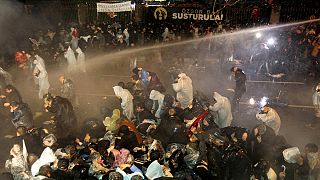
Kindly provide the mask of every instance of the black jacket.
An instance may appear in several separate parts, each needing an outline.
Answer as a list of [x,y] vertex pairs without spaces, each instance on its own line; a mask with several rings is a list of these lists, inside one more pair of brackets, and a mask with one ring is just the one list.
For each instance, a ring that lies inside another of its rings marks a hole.
[[20,103],[18,107],[14,112],[11,112],[12,118],[12,122],[17,129],[19,126],[23,126],[29,129],[33,127],[33,115],[30,108],[29,107],[26,103]]
[[136,117],[136,119],[135,124],[138,125],[142,123],[143,121],[143,120],[147,119],[150,120],[154,120],[156,119],[155,116],[151,113],[152,112],[146,109],[143,109],[145,110],[141,112],[137,112]]
[[236,86],[236,90],[234,91],[238,91],[245,92],[246,90],[246,76],[244,72],[243,73],[242,69],[237,69],[237,71],[235,73]]
[[185,128],[185,124],[182,122],[178,116],[171,116],[164,119],[162,119],[159,125],[155,131],[152,135],[152,137],[160,141],[161,141],[162,145],[165,147],[171,143],[186,144],[188,143],[187,129]]
[[128,132],[124,134],[118,142],[116,140],[116,149],[120,150],[122,148],[128,149],[132,154],[134,148],[136,147],[140,147],[140,145],[139,144],[135,133],[131,131],[128,131]]
[[22,101],[23,103],[22,98],[19,92],[15,89],[13,89],[11,93],[5,93],[6,99],[4,100],[8,103],[12,103],[10,102],[14,101],[18,103],[22,103]]
[[75,133],[77,129],[77,119],[72,105],[68,99],[60,97],[61,96],[55,96],[53,100],[51,107],[47,108],[48,112],[55,113],[56,129],[57,136],[66,137],[70,135]]

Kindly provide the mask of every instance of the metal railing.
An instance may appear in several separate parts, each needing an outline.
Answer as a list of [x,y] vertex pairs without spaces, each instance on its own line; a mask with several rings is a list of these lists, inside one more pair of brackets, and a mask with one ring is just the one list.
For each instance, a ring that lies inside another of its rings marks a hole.
[[[47,16],[51,19],[55,18],[61,21],[66,23],[77,22],[79,21],[79,13],[85,13],[86,21],[87,23],[94,22],[92,23],[111,22],[117,22],[126,23],[130,21],[134,16],[133,12],[124,12],[116,13],[116,17],[111,18],[109,13],[97,13],[96,8],[96,3],[99,0],[92,0],[89,2],[83,2],[79,3],[79,0],[65,0],[61,1],[57,0],[55,1],[43,1],[36,6],[40,11],[41,15]],[[280,15],[279,22],[282,23],[309,19],[311,15],[319,16],[319,8],[313,7],[289,7],[281,7],[280,11]],[[224,20],[231,24],[237,25],[235,24],[243,25],[251,23],[252,6],[248,7],[228,7],[223,10],[224,14]]]
[[280,12],[280,22],[289,22],[302,20],[306,20],[310,18],[310,16],[314,15],[318,15],[318,19],[319,17],[319,8],[305,7],[285,7],[287,8],[282,8]]

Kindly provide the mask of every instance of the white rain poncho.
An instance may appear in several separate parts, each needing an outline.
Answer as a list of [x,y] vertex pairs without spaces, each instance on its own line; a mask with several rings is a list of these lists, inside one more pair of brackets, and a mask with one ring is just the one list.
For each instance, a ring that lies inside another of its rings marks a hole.
[[35,55],[36,60],[39,62],[42,67],[47,68],[45,67],[45,63],[43,59],[43,58],[38,55]]
[[165,176],[162,169],[161,165],[159,164],[157,160],[153,161],[148,167],[146,173],[147,178],[151,180],[159,178]]
[[273,109],[269,107],[269,111],[266,113],[261,114],[261,113],[256,114],[256,118],[262,121],[267,126],[268,126],[274,130],[276,135],[278,135],[281,124],[281,121],[279,116],[277,112]]
[[[34,64],[36,67],[36,62],[40,64],[44,69],[46,69],[44,60],[39,55],[35,55],[35,60],[31,63]],[[34,74],[38,74],[39,72],[39,70],[35,67],[34,66],[33,73]],[[36,77],[34,78],[35,84],[39,85],[39,79]]]
[[126,41],[127,46],[129,46],[129,39],[130,35],[127,29],[124,29],[123,33],[125,38],[124,39],[125,43]]
[[142,173],[140,172],[134,172],[130,174],[128,174],[122,170],[118,167],[116,168],[116,172],[118,172],[123,176],[123,180],[131,180],[132,177],[137,175],[141,177],[143,180],[144,177]]
[[162,34],[163,41],[164,41],[168,38],[170,33],[169,34],[169,29],[167,28],[165,28],[164,32]]
[[221,128],[227,127],[231,125],[233,119],[232,115],[231,106],[229,99],[226,97],[221,96],[219,93],[215,92],[214,92],[213,96],[216,101],[216,103],[212,106],[208,107],[211,109],[209,110],[216,111],[218,114],[218,116],[216,124]]
[[192,80],[184,73],[182,73],[177,76],[179,77],[178,82],[173,84],[173,88],[176,93],[177,93],[176,98],[181,104],[181,108],[185,109],[187,107],[192,104],[193,98],[193,91]]
[[[28,171],[28,164],[26,159],[27,155],[27,154],[24,153],[24,150],[21,151],[21,147],[19,145],[15,144],[11,150],[9,154],[13,156],[13,158],[9,159],[5,162],[5,166],[6,170],[12,174],[14,179],[21,180],[28,180],[31,178],[31,174]],[[24,142],[23,140],[23,143],[25,146]],[[16,149],[19,148],[19,150]]]
[[123,110],[123,115],[129,119],[130,121],[133,117],[133,97],[130,92],[126,89],[121,88],[123,87],[118,86],[114,86],[113,88],[116,96],[120,98],[121,98],[121,107]]
[[40,167],[44,165],[49,165],[58,159],[57,158],[55,155],[53,151],[50,147],[46,147],[43,151],[39,159],[36,161],[35,162],[31,167],[31,172],[33,176],[36,176],[39,172]]
[[313,102],[313,106],[315,107],[315,116],[319,118],[320,118],[320,90],[319,92],[320,88],[320,85],[317,85],[316,90],[317,91],[313,94],[312,98]]
[[39,98],[42,99],[45,94],[47,94],[50,87],[49,81],[48,78],[48,74],[45,68],[45,65],[43,60],[40,56],[40,58],[35,57],[37,58],[34,61],[35,66],[34,73],[35,75],[36,73],[36,78],[39,85]]
[[78,47],[76,50],[77,54],[78,52],[77,59],[78,69],[82,72],[84,72],[85,74],[86,70],[85,59],[85,55],[82,50]]
[[[158,103],[158,108],[155,114],[155,117],[160,118],[160,116],[162,112],[164,99],[165,95],[161,94],[159,91],[153,90],[150,93],[150,94],[149,98],[154,101],[157,101]],[[155,107],[155,103],[154,102],[153,108]]]
[[67,60],[68,66],[68,73],[74,73],[76,70],[77,62],[74,52],[71,48],[70,46],[69,46],[67,51],[65,52],[64,56]]

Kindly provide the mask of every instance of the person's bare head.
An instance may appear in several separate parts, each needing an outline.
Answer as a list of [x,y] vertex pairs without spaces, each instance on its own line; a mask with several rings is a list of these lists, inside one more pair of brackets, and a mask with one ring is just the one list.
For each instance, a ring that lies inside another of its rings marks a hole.
[[44,165],[40,167],[39,171],[39,175],[46,176],[47,177],[51,177],[52,171],[51,167],[48,165]]

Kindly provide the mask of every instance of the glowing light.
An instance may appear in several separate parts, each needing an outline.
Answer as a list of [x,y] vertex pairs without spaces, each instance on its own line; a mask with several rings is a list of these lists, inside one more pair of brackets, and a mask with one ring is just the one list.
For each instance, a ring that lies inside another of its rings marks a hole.
[[136,6],[136,3],[132,3],[131,5],[131,9],[134,10],[135,10]]
[[255,36],[257,37],[255,38],[261,38],[262,34],[259,32],[258,33],[257,32]]
[[252,105],[256,104],[255,103],[255,100],[252,98],[249,99],[249,104]]
[[262,97],[259,103],[260,105],[260,107],[264,107],[266,104],[267,106],[268,100],[270,98],[266,97]]
[[276,41],[272,38],[270,38],[269,40],[268,38],[267,44],[269,45],[273,45],[275,42]]

